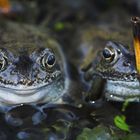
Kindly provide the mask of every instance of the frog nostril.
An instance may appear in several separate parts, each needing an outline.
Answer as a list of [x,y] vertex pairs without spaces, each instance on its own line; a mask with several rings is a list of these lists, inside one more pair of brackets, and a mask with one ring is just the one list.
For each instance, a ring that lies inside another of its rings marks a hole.
[[135,77],[137,73],[135,72],[130,75],[133,77]]
[[128,61],[124,61],[123,64],[125,67],[131,66],[129,65],[131,64],[130,61],[126,60]]

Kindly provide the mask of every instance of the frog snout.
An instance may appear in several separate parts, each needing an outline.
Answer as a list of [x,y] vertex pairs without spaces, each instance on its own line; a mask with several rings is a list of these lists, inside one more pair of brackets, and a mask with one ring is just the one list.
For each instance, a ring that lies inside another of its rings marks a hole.
[[30,75],[33,63],[29,56],[25,55],[21,55],[23,56],[20,56],[16,64],[15,63],[16,67],[16,71],[17,70],[19,74],[23,75],[23,77],[26,77],[24,78],[29,77],[30,77]]

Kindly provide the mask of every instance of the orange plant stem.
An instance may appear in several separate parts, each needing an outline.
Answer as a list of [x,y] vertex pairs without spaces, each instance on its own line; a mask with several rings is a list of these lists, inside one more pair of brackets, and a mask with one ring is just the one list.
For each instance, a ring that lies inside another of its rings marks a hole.
[[135,57],[136,61],[136,67],[139,74],[140,74],[140,18],[138,17],[132,17],[131,20],[133,27],[133,29],[134,43]]

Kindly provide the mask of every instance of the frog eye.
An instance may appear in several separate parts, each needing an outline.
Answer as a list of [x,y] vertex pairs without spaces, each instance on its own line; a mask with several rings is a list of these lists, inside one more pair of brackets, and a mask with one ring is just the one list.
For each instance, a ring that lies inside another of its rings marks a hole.
[[4,55],[4,54],[1,53],[0,56],[0,71],[3,71],[6,67],[7,63],[7,59]]
[[115,51],[114,53],[113,49],[109,48],[104,48],[103,53],[102,51],[102,55],[105,60],[105,61],[110,62],[112,62],[115,56]]
[[42,64],[43,68],[45,68],[49,70],[53,68],[55,64],[56,61],[55,56],[53,53],[49,53],[51,54],[46,54],[42,57],[41,62],[41,66]]

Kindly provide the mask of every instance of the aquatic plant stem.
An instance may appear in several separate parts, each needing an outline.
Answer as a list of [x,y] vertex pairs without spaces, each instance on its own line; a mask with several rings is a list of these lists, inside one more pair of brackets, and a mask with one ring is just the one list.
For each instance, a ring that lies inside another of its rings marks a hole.
[[134,43],[135,57],[136,61],[136,67],[139,74],[140,74],[140,18],[138,17],[132,17],[131,20],[133,27],[133,29]]

